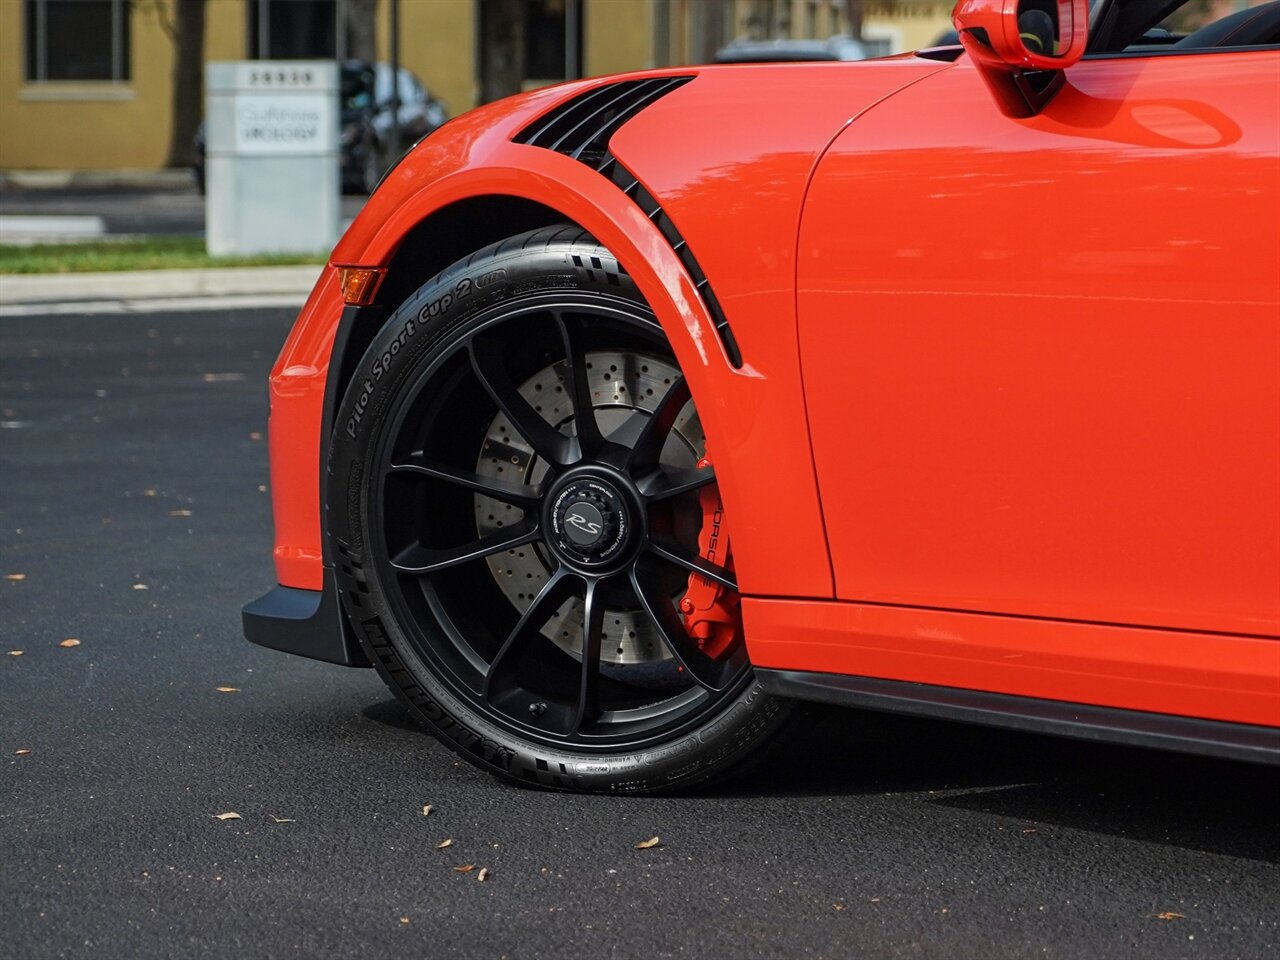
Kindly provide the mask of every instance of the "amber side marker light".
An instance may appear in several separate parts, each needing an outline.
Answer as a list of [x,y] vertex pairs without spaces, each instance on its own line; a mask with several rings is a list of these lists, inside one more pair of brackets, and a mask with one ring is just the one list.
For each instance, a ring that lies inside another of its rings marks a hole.
[[372,303],[378,288],[386,273],[385,269],[345,266],[338,267],[339,277],[344,303],[348,305],[363,306]]

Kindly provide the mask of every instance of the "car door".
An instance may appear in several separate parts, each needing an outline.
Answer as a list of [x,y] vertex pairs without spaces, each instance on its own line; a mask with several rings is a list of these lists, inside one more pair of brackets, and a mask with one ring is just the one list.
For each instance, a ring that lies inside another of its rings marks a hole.
[[1000,113],[975,68],[964,60],[884,101],[848,126],[817,166],[806,201],[798,248],[798,317],[803,375],[820,491],[840,600],[1252,636],[1280,635],[1280,52],[1254,50],[1089,57],[1066,71],[1066,85],[1037,117],[1012,119]]

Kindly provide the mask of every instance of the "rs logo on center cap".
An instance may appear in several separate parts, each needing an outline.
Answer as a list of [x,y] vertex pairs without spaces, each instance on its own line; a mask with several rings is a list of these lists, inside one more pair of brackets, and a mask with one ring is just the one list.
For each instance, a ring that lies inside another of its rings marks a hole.
[[549,514],[550,536],[548,543],[572,563],[596,567],[609,564],[627,544],[631,525],[624,503],[617,490],[603,480],[591,476],[569,481],[556,495]]
[[599,533],[601,529],[601,524],[589,520],[577,513],[570,513],[565,518],[565,522],[583,531],[594,535]]

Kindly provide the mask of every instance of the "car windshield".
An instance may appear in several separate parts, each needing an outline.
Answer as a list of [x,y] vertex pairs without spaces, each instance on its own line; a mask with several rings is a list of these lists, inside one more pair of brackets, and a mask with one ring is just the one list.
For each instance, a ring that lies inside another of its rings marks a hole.
[[[1100,0],[1096,4],[1091,2],[1091,52],[1144,51],[1176,43],[1217,22],[1228,22],[1233,15],[1249,16],[1245,11],[1274,7],[1277,0],[1136,0]],[[1270,21],[1263,16],[1242,23],[1240,28],[1252,27],[1251,34],[1261,30],[1263,35],[1257,42],[1274,43],[1267,26]],[[1234,38],[1231,45],[1247,42],[1245,33],[1238,31],[1223,38],[1216,38],[1211,45]]]
[[1232,13],[1238,9],[1263,6],[1268,0],[1245,0],[1241,3],[1201,2],[1186,2],[1158,24],[1157,30],[1164,30],[1175,36],[1186,36]]

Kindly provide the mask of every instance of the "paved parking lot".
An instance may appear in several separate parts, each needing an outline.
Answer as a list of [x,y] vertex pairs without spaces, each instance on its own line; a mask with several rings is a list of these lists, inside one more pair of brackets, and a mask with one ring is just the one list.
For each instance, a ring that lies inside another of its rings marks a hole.
[[[0,319],[0,668],[0,957],[474,956],[479,957],[1260,957],[1280,955],[1280,770],[855,713],[817,714],[802,734],[743,780],[684,798],[594,798],[533,793],[496,783],[421,734],[373,674],[292,659],[242,642],[238,608],[272,584],[263,379],[291,318],[285,311]],[[637,851],[635,842],[657,835],[662,845]]]

